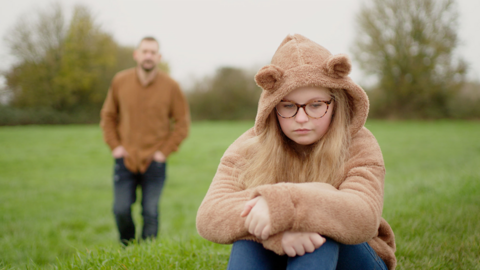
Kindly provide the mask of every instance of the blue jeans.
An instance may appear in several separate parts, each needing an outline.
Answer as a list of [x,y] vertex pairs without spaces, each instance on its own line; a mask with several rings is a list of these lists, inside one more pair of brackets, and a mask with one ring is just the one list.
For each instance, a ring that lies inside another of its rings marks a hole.
[[270,269],[275,270],[282,269],[293,270],[300,269],[307,270],[311,269],[348,270],[356,269],[367,270],[386,270],[388,269],[384,262],[366,242],[358,245],[345,245],[328,238],[322,246],[311,253],[306,253],[302,256],[290,257],[286,255],[281,256],[271,251],[264,248],[262,244],[253,241],[241,240],[234,243],[232,248],[227,270],[250,270],[259,269],[266,270]]
[[120,235],[120,239],[122,243],[127,243],[131,240],[135,239],[135,226],[132,218],[131,207],[136,200],[136,192],[137,186],[140,186],[142,191],[142,202],[141,200],[143,222],[142,239],[157,237],[159,221],[158,206],[165,179],[166,164],[152,161],[145,173],[133,173],[126,168],[124,164],[123,158],[115,159],[114,176],[114,203],[113,210],[118,230]]

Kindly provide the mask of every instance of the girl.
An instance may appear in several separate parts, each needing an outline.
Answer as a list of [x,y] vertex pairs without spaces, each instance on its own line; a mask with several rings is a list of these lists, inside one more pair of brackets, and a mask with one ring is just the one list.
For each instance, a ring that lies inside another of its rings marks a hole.
[[332,55],[323,47],[300,35],[285,37],[272,59],[271,64],[262,68],[255,77],[256,82],[263,90],[254,127],[243,134],[229,147],[222,158],[216,174],[197,214],[197,230],[202,237],[213,242],[225,244],[233,243],[228,269],[394,269],[396,265],[394,235],[388,223],[381,217],[383,205],[383,192],[385,169],[380,147],[372,134],[363,126],[366,121],[369,105],[366,93],[348,77],[352,65],[345,55]]

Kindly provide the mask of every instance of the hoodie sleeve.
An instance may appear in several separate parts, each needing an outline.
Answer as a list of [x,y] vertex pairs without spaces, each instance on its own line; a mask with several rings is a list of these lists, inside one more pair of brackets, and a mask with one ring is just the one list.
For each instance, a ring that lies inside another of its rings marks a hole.
[[366,128],[362,128],[352,139],[350,147],[350,155],[345,167],[345,178],[338,189],[327,183],[281,183],[273,185],[266,185],[255,188],[251,198],[262,195],[266,200],[269,207],[272,225],[272,240],[263,243],[265,247],[278,253],[282,253],[278,243],[282,231],[295,231],[316,232],[323,236],[329,237],[344,244],[358,244],[369,240],[377,235],[383,207],[383,191],[385,170],[383,159],[380,148],[375,138]]
[[227,150],[221,160],[216,173],[205,197],[197,212],[196,223],[197,230],[202,237],[210,241],[222,244],[230,244],[237,240],[250,235],[244,225],[245,218],[239,216],[242,211],[245,203],[252,197],[253,189],[245,189],[244,185],[238,181],[238,174],[237,165],[243,160],[238,153],[238,146],[244,141],[254,135],[252,129],[245,133],[232,144]]

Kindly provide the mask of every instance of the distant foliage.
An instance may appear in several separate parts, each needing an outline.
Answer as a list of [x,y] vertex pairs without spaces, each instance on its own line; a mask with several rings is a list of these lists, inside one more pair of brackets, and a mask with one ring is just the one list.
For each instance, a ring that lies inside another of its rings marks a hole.
[[401,118],[439,118],[455,116],[455,110],[448,104],[459,95],[464,83],[467,66],[464,60],[454,55],[454,51],[459,43],[458,36],[458,14],[456,6],[453,0],[372,0],[363,6],[356,19],[358,26],[357,36],[353,48],[355,58],[365,72],[378,78],[378,83],[369,93],[372,103],[372,111],[374,115],[386,117]]
[[449,105],[451,116],[455,118],[461,118],[480,119],[480,82],[466,82],[459,93],[455,97],[450,100]]
[[29,108],[19,108],[0,104],[0,126],[29,125],[40,125],[44,124],[51,125],[76,124],[98,123],[100,120],[98,108],[85,108],[85,107],[67,112],[55,110],[47,107]]
[[[43,112],[47,115],[55,113],[70,115],[80,113],[82,117],[60,117],[58,122],[71,121],[75,122],[84,121],[86,116],[98,115],[109,87],[111,80],[116,72],[136,65],[132,57],[134,47],[120,46],[109,33],[103,31],[88,8],[79,4],[74,7],[70,22],[66,21],[62,7],[57,3],[47,9],[36,11],[29,17],[22,16],[3,38],[11,53],[16,59],[15,63],[4,75],[6,79],[6,89],[3,90],[4,94],[8,91],[10,98],[9,106],[17,109],[2,108],[16,117],[7,120],[5,115],[1,117],[0,122],[12,123],[17,119],[23,119],[20,123],[30,122],[39,124],[38,120],[43,118],[28,115],[35,111]],[[168,63],[161,63],[161,68],[168,71]],[[98,116],[86,121],[98,120]]]
[[192,119],[197,120],[203,120],[207,119],[214,120],[251,120],[255,119],[259,97],[261,93],[261,89],[256,84],[254,80],[254,73],[234,67],[222,67],[218,69],[213,77],[206,77],[197,81],[187,94],[190,106]]

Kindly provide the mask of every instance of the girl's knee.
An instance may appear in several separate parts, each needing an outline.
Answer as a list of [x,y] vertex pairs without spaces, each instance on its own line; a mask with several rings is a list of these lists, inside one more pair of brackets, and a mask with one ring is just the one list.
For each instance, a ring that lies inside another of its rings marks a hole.
[[333,253],[338,254],[340,249],[340,243],[339,243],[332,239],[327,237],[325,237],[326,241],[322,246],[317,249],[318,250],[323,250],[324,252],[327,251]]

